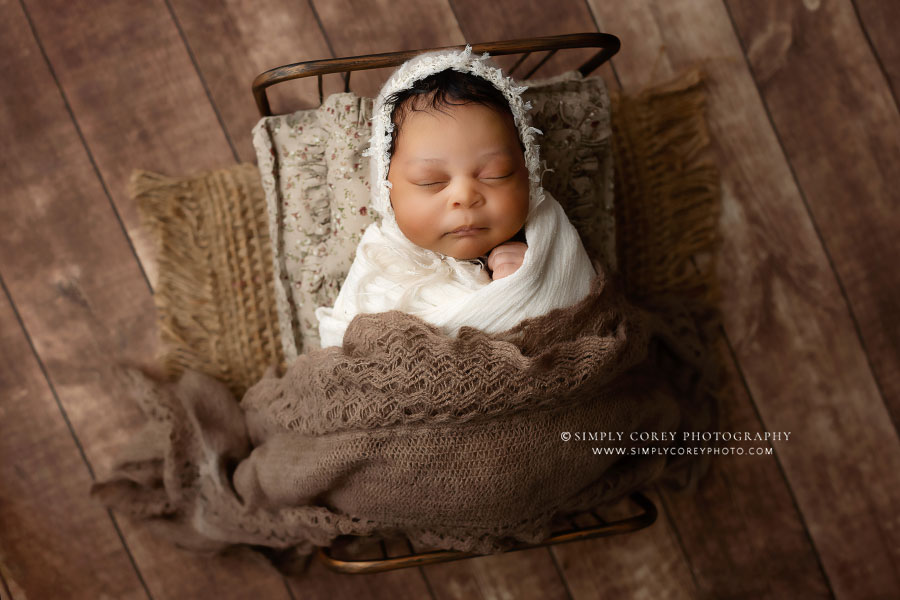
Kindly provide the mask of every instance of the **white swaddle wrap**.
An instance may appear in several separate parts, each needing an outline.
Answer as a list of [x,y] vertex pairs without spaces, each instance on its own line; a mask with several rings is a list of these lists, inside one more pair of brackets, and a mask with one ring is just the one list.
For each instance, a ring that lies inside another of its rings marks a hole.
[[[364,155],[370,156],[372,190],[371,207],[381,215],[381,222],[368,226],[361,240],[353,263],[333,307],[316,308],[322,347],[340,346],[347,326],[356,314],[381,312],[397,309],[414,315],[454,336],[462,326],[471,326],[489,333],[504,331],[529,318],[576,303],[587,295],[595,271],[577,233],[559,203],[542,188],[538,147],[533,138],[541,130],[531,127],[526,112],[532,107],[520,97],[528,86],[519,86],[499,68],[490,64],[488,53],[476,58],[467,44],[465,50],[439,51],[421,54],[401,65],[384,85],[374,103],[370,144]],[[470,73],[490,81],[507,99],[524,147],[530,182],[529,210],[524,229],[528,247],[521,266],[512,274],[493,282],[481,262],[456,259],[418,246],[410,241],[398,227],[390,201],[391,184],[388,180],[393,106],[383,101],[395,92],[410,88],[414,82],[449,68]]]

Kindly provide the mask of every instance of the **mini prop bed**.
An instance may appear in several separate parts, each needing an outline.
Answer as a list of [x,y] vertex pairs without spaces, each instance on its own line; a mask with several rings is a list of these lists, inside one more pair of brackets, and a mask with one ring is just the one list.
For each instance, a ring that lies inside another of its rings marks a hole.
[[[556,177],[549,184],[583,239],[598,274],[586,299],[492,335],[465,326],[454,338],[415,317],[395,311],[357,316],[347,329],[342,347],[318,348],[312,308],[334,301],[362,228],[371,222],[361,158],[372,101],[349,92],[350,71],[398,65],[425,50],[302,63],[266,72],[254,82],[254,94],[263,117],[253,132],[260,165],[202,180],[167,181],[151,174],[136,175],[134,197],[143,199],[147,226],[181,249],[161,255],[160,265],[182,295],[157,291],[164,341],[177,348],[165,358],[174,381],[160,381],[135,368],[121,369],[122,383],[148,416],[146,427],[117,460],[112,478],[94,485],[92,493],[107,506],[140,519],[181,547],[214,553],[239,544],[258,549],[285,571],[302,570],[315,549],[330,568],[351,572],[370,572],[632,531],[653,523],[657,509],[639,490],[658,481],[690,491],[707,469],[709,457],[678,454],[683,432],[715,429],[719,374],[707,348],[714,323],[696,311],[690,300],[710,301],[712,289],[663,296],[616,241],[616,215],[628,214],[612,206],[613,161],[609,98],[601,78],[586,76],[618,50],[618,40],[606,34],[579,34],[475,45],[473,51],[501,55],[525,52],[510,74],[534,51],[551,50],[526,78],[548,146],[566,149],[547,159]],[[686,243],[666,245],[669,292],[692,278],[683,271],[695,252],[711,249],[715,178],[704,164],[680,186],[667,188],[667,198],[694,198],[678,210]],[[249,310],[236,299],[211,320],[190,315],[179,325],[172,311],[198,310],[210,288],[229,289],[186,257],[189,243],[210,264],[268,257],[270,268],[234,279],[236,268],[219,267],[232,278],[233,295],[266,307]],[[264,90],[276,82],[317,74],[321,107],[272,118]],[[434,550],[393,558],[361,560],[339,558],[328,550],[354,537],[403,535],[416,547]],[[205,222],[195,196],[199,185],[208,199],[232,185],[242,204],[221,220],[219,206],[207,221],[231,224],[216,230],[215,238],[233,238],[218,258],[214,245],[196,242]],[[580,70],[538,82],[529,77],[559,48],[602,47]],[[636,516],[587,528],[570,528],[568,518],[630,498],[644,511]],[[254,362],[266,371],[241,370],[254,360],[224,360],[215,324],[227,323],[258,349]],[[322,74],[345,72],[345,93],[322,98]],[[581,432],[624,432],[624,439],[577,442]],[[678,125],[653,143],[676,145],[690,134]],[[673,432],[675,440],[631,440],[628,432]],[[632,163],[617,156],[617,182]],[[163,187],[183,202],[161,205]],[[249,213],[257,227],[235,225]],[[622,449],[598,456],[591,448]],[[650,445],[670,452],[643,453]],[[692,224],[685,214],[706,215]],[[267,212],[258,210],[264,194]]]

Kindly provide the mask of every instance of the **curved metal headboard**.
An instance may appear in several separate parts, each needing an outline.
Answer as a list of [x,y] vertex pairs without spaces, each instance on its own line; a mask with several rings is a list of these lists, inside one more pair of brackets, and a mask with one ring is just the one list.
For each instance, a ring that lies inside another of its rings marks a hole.
[[[397,66],[421,53],[437,50],[455,49],[464,50],[464,45],[459,45],[425,49],[300,62],[271,69],[257,76],[252,83],[252,91],[261,116],[272,116],[266,90],[270,86],[286,81],[315,75],[318,79],[319,102],[323,102],[322,76],[331,73],[344,73],[344,91],[349,93],[350,75],[352,71],[373,69]],[[596,47],[601,49],[578,69],[584,77],[588,75],[618,52],[621,41],[614,35],[603,33],[579,33],[474,44],[471,49],[476,55],[487,51],[491,56],[524,53],[506,73],[510,76],[532,52],[551,51],[521,79],[528,79],[560,49]]]

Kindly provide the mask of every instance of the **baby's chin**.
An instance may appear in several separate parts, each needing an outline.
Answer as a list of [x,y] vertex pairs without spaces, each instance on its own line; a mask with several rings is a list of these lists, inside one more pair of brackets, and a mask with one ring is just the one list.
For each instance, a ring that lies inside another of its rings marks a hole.
[[488,254],[488,250],[482,252],[468,253],[460,253],[456,252],[452,253],[445,253],[446,255],[454,258],[460,260],[473,260]]
[[459,240],[454,244],[446,244],[441,248],[432,248],[436,251],[459,260],[473,260],[486,255],[494,247],[489,243],[487,243],[482,240]]

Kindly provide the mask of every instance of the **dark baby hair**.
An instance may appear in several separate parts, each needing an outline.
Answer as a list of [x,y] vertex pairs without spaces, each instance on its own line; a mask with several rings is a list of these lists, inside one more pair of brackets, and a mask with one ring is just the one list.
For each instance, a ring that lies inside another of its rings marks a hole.
[[[506,97],[494,85],[484,78],[468,73],[460,72],[449,68],[417,81],[410,88],[398,91],[385,98],[385,103],[393,105],[391,120],[394,125],[388,156],[393,156],[395,147],[404,119],[409,112],[431,110],[442,112],[441,106],[455,106],[473,103],[484,105],[510,117],[514,124],[514,118]],[[420,98],[430,96],[430,107],[426,99],[425,105],[419,109]],[[524,153],[525,148],[517,132],[520,147]]]

